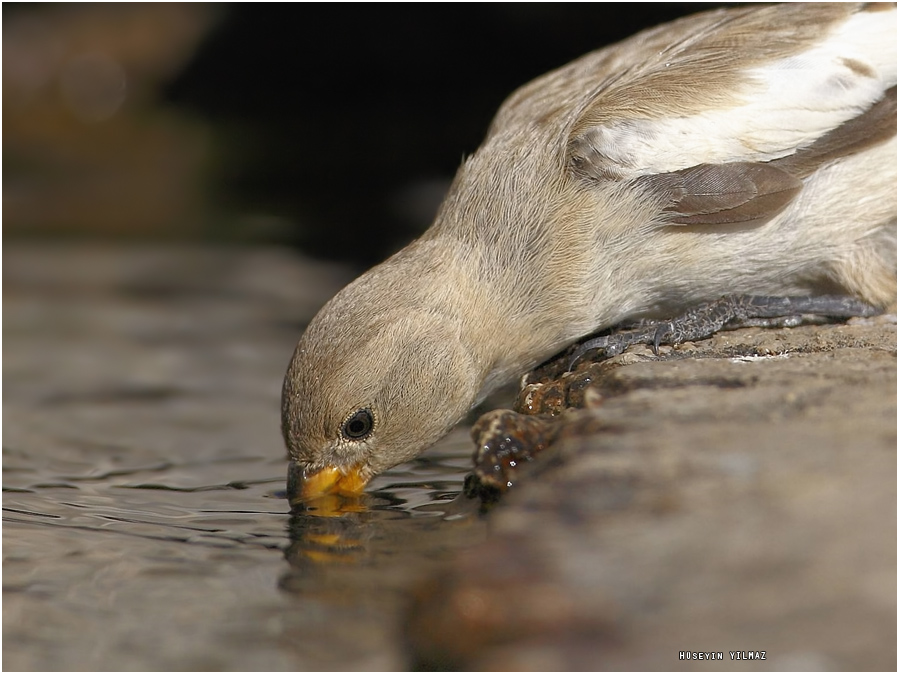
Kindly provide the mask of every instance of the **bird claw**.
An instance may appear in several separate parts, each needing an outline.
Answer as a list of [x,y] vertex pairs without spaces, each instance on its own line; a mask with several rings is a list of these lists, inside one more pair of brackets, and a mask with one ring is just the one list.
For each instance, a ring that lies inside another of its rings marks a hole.
[[672,322],[665,322],[658,325],[653,336],[651,347],[653,354],[658,357],[659,355],[659,348],[661,344],[665,342],[667,337],[671,334],[673,327]]

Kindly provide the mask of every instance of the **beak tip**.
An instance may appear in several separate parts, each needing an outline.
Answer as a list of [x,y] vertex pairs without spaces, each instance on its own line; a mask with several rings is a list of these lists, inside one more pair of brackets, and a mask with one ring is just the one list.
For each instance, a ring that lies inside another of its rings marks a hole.
[[303,468],[296,461],[291,461],[288,469],[287,490],[288,496],[291,502],[300,501],[307,501],[331,494],[350,496],[358,496],[362,494],[368,481],[359,465],[353,466],[348,469],[342,469],[332,466],[328,466],[315,472],[307,474]]

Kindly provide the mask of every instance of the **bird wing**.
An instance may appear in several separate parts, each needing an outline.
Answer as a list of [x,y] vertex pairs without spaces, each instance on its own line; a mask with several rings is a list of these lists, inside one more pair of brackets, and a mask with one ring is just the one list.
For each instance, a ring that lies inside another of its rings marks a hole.
[[595,180],[633,180],[667,196],[671,224],[689,225],[763,222],[782,210],[802,188],[801,180],[825,163],[863,150],[896,134],[896,7],[835,4],[819,5],[794,4],[720,11],[697,16],[692,31],[689,18],[675,24],[675,40],[665,44],[666,31],[658,29],[611,48],[597,64],[619,64],[618,71],[598,74],[599,83],[586,97],[569,124],[566,148],[568,163],[577,174]]

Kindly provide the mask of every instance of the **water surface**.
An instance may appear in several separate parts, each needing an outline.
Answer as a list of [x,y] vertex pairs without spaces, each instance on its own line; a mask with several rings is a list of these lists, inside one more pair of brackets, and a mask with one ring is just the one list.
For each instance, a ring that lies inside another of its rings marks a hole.
[[410,584],[443,561],[454,548],[480,539],[482,526],[469,502],[455,500],[467,467],[469,448],[463,434],[457,434],[426,457],[377,478],[368,494],[356,503],[322,517],[314,512],[288,512],[282,472],[286,462],[251,456],[234,456],[183,465],[160,463],[128,470],[51,471],[46,467],[26,470],[21,461],[4,475],[4,667],[22,669],[246,669],[403,667],[401,636],[394,630]]
[[327,511],[290,512],[284,492],[287,467],[278,420],[281,376],[303,323],[343,278],[311,263],[306,268],[278,252],[45,250],[8,248],[4,251],[3,559],[3,665],[5,669],[108,670],[222,669],[265,670],[403,668],[407,663],[397,628],[410,586],[448,558],[451,551],[482,539],[484,524],[468,501],[455,500],[470,464],[471,442],[461,428],[416,461],[375,478],[365,499]]

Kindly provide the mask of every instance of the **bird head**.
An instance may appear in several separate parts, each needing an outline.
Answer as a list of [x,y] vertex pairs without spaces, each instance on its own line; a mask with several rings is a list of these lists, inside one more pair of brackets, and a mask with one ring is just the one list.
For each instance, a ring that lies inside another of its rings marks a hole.
[[443,436],[465,415],[478,396],[482,377],[455,320],[436,309],[432,294],[427,305],[419,302],[412,288],[424,287],[410,267],[394,259],[372,270],[341,291],[314,318],[299,341],[286,374],[282,392],[282,432],[291,458],[302,472],[297,496],[305,500],[329,493],[359,494],[372,476],[411,459]]

